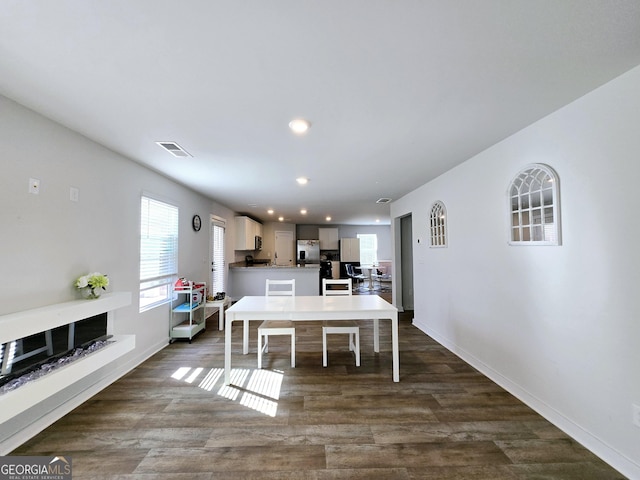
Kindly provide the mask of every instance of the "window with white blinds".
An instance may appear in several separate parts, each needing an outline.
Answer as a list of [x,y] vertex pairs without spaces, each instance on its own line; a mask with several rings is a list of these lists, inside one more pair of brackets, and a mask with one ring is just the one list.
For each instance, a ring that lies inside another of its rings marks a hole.
[[140,243],[140,312],[147,310],[171,300],[172,296],[172,287],[177,276],[178,268],[178,208],[174,206],[142,195],[141,200]]
[[357,234],[357,237],[360,241],[360,261],[361,265],[377,265],[378,261],[377,256],[377,234]]
[[212,264],[211,287],[210,291],[213,296],[217,293],[225,291],[225,285],[224,281],[225,277],[225,247],[224,243],[225,231],[225,222],[214,218],[211,223],[212,255]]

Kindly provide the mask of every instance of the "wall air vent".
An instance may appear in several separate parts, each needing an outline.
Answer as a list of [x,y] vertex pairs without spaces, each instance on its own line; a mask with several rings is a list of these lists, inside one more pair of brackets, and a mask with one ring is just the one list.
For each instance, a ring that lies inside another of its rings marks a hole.
[[154,142],[163,148],[176,157],[193,157],[190,154],[176,143],[174,142]]
[[381,204],[385,204],[390,202],[393,200],[390,198],[386,198],[384,197],[377,200],[376,203]]

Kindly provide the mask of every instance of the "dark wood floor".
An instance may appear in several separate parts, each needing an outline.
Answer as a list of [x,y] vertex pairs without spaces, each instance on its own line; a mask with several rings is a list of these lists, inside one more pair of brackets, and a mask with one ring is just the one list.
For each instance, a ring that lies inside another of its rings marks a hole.
[[374,354],[371,324],[361,322],[362,367],[356,368],[344,336],[330,337],[329,367],[323,369],[320,323],[302,323],[297,326],[297,366],[290,369],[288,338],[272,338],[265,370],[256,371],[256,321],[251,330],[252,354],[242,356],[240,328],[233,330],[234,371],[242,388],[222,386],[224,332],[217,331],[217,316],[209,317],[208,328],[191,343],[180,341],[171,345],[16,450],[12,455],[67,455],[73,459],[73,479],[317,479],[475,479],[547,479],[604,480],[625,478],[506,392],[411,325],[412,313],[400,315],[400,383],[392,383],[389,322],[381,322],[381,354]]

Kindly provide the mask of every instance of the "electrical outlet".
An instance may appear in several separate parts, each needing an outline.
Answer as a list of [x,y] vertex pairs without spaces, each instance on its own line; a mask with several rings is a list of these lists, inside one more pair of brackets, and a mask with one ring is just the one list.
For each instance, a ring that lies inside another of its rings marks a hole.
[[637,426],[638,427],[640,427],[640,406],[638,405],[633,404],[632,406],[633,424]]
[[29,181],[29,187],[28,192],[31,194],[37,195],[39,194],[40,186],[40,179],[30,178]]

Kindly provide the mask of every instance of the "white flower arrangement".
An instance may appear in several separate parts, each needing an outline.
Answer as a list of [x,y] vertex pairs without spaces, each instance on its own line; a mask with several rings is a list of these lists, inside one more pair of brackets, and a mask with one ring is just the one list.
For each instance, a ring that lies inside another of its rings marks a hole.
[[78,278],[75,282],[75,287],[82,291],[87,298],[98,298],[102,292],[109,284],[108,276],[100,273],[101,272],[93,272]]

